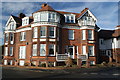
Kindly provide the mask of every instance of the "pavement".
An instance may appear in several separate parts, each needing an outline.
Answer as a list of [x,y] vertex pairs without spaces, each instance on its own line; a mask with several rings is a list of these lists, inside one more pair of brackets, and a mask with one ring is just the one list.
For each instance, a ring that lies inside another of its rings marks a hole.
[[[106,80],[106,79],[113,80],[118,80],[116,79],[120,80],[120,67],[111,67],[95,68],[88,68],[72,69],[68,69],[56,70],[46,69],[48,70],[44,69],[35,69],[29,68],[31,69],[27,68],[26,70],[26,68],[10,67],[2,67],[2,78],[3,80],[5,79],[18,78],[16,79],[20,78],[24,78],[26,79],[28,78],[37,79],[39,80],[39,78],[66,78],[68,79],[75,78],[79,79],[82,78],[82,80],[88,78],[87,80],[91,79],[100,80]],[[105,79],[103,79],[104,77]]]

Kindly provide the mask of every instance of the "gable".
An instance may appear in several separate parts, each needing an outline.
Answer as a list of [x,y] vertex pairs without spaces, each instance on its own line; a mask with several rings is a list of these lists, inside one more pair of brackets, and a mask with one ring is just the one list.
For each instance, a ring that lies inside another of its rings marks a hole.
[[6,24],[6,26],[8,26],[10,22],[14,22],[16,25],[16,22],[12,16],[10,16]]
[[84,15],[88,13],[94,20],[95,21],[97,21],[97,19],[92,13],[90,10],[86,10],[80,17],[77,18],[80,19],[84,16]]

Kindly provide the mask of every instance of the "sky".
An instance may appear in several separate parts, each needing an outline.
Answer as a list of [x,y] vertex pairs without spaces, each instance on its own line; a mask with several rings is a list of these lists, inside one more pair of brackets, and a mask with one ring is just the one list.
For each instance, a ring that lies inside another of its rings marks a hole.
[[[74,12],[79,13],[85,8],[89,8],[89,9],[96,17],[98,19],[97,24],[101,29],[107,29],[112,30],[116,28],[114,27],[118,25],[118,2],[47,2],[47,4],[48,4],[54,8],[54,9],[59,11]],[[18,14],[22,12],[23,13],[27,15],[25,16],[31,16],[33,12],[34,12],[40,9],[41,8],[41,4],[46,2],[4,2],[0,3],[0,8],[2,8],[0,12],[0,28],[1,26],[0,31],[0,44],[3,44],[3,33],[2,33],[5,27],[5,25],[7,21],[11,14],[17,16],[18,16]]]

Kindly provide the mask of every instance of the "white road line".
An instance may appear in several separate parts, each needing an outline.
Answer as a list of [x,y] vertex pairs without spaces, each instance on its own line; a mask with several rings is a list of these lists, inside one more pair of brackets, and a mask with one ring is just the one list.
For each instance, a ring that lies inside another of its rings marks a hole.
[[89,73],[92,74],[99,74],[97,73]]
[[112,74],[112,75],[116,76],[120,75],[120,74],[116,73]]

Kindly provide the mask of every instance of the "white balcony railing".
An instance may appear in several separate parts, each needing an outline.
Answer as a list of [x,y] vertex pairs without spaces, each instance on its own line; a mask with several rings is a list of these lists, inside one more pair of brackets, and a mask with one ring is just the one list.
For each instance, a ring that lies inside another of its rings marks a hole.
[[56,56],[56,60],[59,61],[64,61],[68,59],[68,54],[57,54]]

